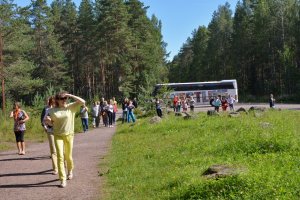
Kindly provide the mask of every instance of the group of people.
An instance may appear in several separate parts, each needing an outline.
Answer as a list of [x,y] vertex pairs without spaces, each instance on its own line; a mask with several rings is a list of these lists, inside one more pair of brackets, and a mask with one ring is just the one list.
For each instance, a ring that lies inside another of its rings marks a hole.
[[230,111],[234,111],[234,104],[236,101],[234,97],[231,96],[233,95],[229,95],[228,98],[227,98],[223,96],[219,95],[215,98],[212,97],[210,100],[210,105],[214,107],[217,112],[219,112],[220,106],[224,112],[225,111],[226,111],[229,106],[230,110]]
[[92,114],[92,124],[94,128],[98,128],[100,124],[101,119],[102,119],[103,125],[110,128],[114,126],[112,125],[115,124],[116,120],[116,114],[118,110],[117,103],[117,102],[115,99],[115,97],[111,98],[113,99],[105,100],[103,97],[100,102],[98,101],[93,102],[91,114]]
[[195,100],[194,100],[193,96],[188,97],[188,99],[186,96],[182,96],[180,99],[176,94],[173,99],[173,106],[174,112],[181,112],[181,107],[183,112],[187,112],[188,108],[189,107],[190,107],[190,111],[194,111]]
[[126,123],[130,123],[132,119],[133,124],[136,120],[133,110],[138,107],[137,101],[135,97],[133,100],[127,99],[129,98],[124,98],[122,102],[122,123],[128,122]]

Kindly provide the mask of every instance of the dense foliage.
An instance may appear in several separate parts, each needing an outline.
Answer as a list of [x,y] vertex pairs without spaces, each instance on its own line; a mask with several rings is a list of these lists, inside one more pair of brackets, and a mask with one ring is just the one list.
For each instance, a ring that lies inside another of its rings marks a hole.
[[171,82],[208,81],[230,79],[237,79],[239,86],[239,90],[240,94],[245,95],[259,96],[274,93],[278,96],[299,99],[300,81],[299,82],[300,72],[300,0],[240,0],[237,5],[233,14],[228,3],[219,7],[213,14],[211,21],[207,27],[202,26],[193,32],[192,37],[187,39],[180,52],[169,65],[169,78]]
[[22,101],[27,104],[33,104],[33,100],[37,94],[44,94],[50,87],[54,91],[65,90],[83,97],[88,100],[99,99],[103,97],[107,98],[124,96],[136,97],[146,89],[167,77],[165,44],[162,40],[161,29],[161,23],[155,16],[147,18],[147,8],[138,0],[82,0],[78,9],[72,0],[53,0],[50,6],[43,0],[32,1],[27,7],[19,7],[11,0],[0,0],[0,34],[3,39],[3,60],[6,94],[7,99]]

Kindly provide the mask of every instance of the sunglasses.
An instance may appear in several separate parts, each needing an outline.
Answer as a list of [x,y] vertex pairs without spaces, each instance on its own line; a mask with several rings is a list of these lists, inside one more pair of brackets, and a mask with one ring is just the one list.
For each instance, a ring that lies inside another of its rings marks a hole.
[[61,97],[59,98],[57,99],[59,100],[67,100],[67,97]]

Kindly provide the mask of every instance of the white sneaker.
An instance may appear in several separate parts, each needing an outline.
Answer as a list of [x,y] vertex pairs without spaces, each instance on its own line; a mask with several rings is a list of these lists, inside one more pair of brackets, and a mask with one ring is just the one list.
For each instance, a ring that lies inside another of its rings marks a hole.
[[60,188],[64,188],[68,185],[67,184],[66,180],[62,180],[60,185],[59,186]]
[[73,172],[71,170],[68,174],[67,178],[68,180],[72,180],[73,178]]

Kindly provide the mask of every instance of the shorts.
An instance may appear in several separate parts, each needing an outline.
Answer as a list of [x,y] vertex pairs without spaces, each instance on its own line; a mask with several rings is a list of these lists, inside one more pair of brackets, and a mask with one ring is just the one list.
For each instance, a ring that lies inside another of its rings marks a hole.
[[24,137],[25,131],[15,131],[14,134],[15,132],[16,142],[24,142]]

